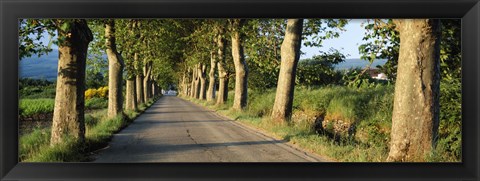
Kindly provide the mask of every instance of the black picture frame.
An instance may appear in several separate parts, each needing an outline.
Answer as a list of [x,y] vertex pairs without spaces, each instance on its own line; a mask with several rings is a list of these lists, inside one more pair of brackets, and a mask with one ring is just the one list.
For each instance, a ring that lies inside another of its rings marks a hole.
[[[480,4],[478,0],[299,0],[146,0],[139,1],[131,0],[17,0],[0,0],[0,44],[0,163],[0,180],[7,180],[301,180],[463,180],[479,180],[479,112],[479,91],[480,29]],[[137,163],[121,164],[99,163],[18,163],[18,46],[18,18],[220,18],[222,17],[241,18],[462,18],[462,81],[463,159],[461,163]]]

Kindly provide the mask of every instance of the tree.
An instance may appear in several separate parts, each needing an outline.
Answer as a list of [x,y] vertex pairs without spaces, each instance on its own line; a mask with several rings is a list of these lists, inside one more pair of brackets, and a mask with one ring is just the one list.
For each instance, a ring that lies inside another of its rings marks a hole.
[[51,132],[50,144],[53,145],[64,142],[66,137],[72,137],[79,141],[83,141],[85,134],[84,112],[85,104],[84,96],[86,59],[88,44],[93,38],[92,34],[85,20],[81,19],[75,19],[73,20],[55,20],[55,24],[57,28],[58,34],[59,50],[58,73],[56,90],[55,105],[53,116],[53,122]]
[[332,50],[328,52],[324,52],[320,55],[316,55],[311,58],[307,59],[300,60],[298,64],[297,70],[296,83],[297,85],[308,86],[315,86],[335,84],[339,83],[341,79],[340,73],[334,70],[334,65],[343,62],[346,57],[337,50]]
[[145,103],[149,101],[148,100],[152,98],[152,91],[151,93],[152,87],[152,69],[153,61],[147,61],[143,69],[144,76],[143,83],[144,96],[143,98]]
[[[72,138],[76,141],[83,142],[85,135],[84,110],[85,108],[84,102],[86,57],[87,53],[88,45],[93,38],[92,33],[84,19],[21,19],[19,22],[20,47],[19,45],[19,59],[30,56],[34,54],[41,55],[52,51],[50,44],[53,43],[57,44],[59,48],[58,74],[56,86],[56,91],[54,112],[51,131],[50,145],[55,145],[62,142],[67,138]],[[57,31],[58,39],[51,42],[46,46],[41,43],[36,43],[43,35],[44,30],[52,37]],[[36,37],[34,40],[31,35]]]
[[125,59],[125,67],[126,73],[125,77],[126,81],[125,102],[125,109],[128,110],[135,111],[138,109],[137,94],[136,88],[137,84],[136,75],[138,71],[136,68],[136,64],[138,63],[138,51],[140,42],[138,40],[140,39],[139,28],[139,21],[134,19],[130,19],[128,20],[117,20],[117,24],[118,24],[116,33],[118,33],[117,40],[119,48],[123,50],[122,55]]
[[123,79],[123,74],[124,62],[122,56],[117,51],[115,35],[115,21],[112,19],[108,19],[105,23],[106,53],[108,58],[109,69],[109,78],[108,85],[109,89],[108,96],[108,109],[107,113],[109,118],[115,117],[121,114],[123,110],[123,96],[122,92],[123,86],[122,87]]
[[206,65],[201,63],[200,63],[198,67],[198,71],[199,83],[200,84],[199,89],[199,93],[198,98],[202,100],[205,100],[206,98]]
[[241,29],[246,20],[243,19],[234,19],[230,20],[231,26],[231,32],[232,54],[233,60],[235,67],[235,72],[236,76],[235,81],[235,94],[233,106],[234,109],[240,110],[244,109],[247,105],[247,96],[248,96],[247,92],[248,68],[245,60],[243,47],[243,43],[244,35]]
[[395,87],[394,105],[392,119],[391,143],[389,155],[386,161],[422,161],[424,158],[432,149],[438,128],[439,120],[439,96],[440,66],[439,62],[440,28],[439,20],[429,19],[401,19],[393,20],[400,35],[400,46],[397,75]]
[[272,118],[279,121],[285,121],[290,118],[292,110],[296,69],[297,64],[300,56],[300,50],[302,34],[303,24],[303,19],[288,19],[287,25],[284,39],[281,48],[281,65],[277,87],[276,95],[272,113]]
[[208,88],[206,94],[206,98],[209,102],[214,100],[215,96],[215,74],[217,62],[216,57],[215,51],[212,50],[210,53],[211,54],[211,58],[209,76],[209,83]]
[[278,80],[278,75],[280,67],[280,47],[284,37],[286,20],[280,19],[248,19],[243,26],[243,32],[246,37],[255,37],[253,38],[245,38],[243,42],[244,44],[246,57],[246,62],[249,62],[248,67],[249,71],[248,80],[248,88],[256,90],[263,90],[275,87]]
[[225,32],[224,27],[218,27],[217,45],[218,49],[217,54],[218,59],[217,64],[218,69],[219,85],[218,93],[217,98],[217,104],[222,105],[220,104],[224,104],[227,100],[228,96],[228,75],[226,67],[225,56],[225,50],[226,52],[225,44],[225,40],[226,42],[224,35]]

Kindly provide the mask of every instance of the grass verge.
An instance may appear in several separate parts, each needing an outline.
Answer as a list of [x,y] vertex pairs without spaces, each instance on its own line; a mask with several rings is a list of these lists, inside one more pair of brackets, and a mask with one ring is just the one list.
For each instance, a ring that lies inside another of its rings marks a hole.
[[31,132],[23,135],[19,138],[19,157],[21,162],[80,162],[91,161],[91,156],[93,152],[106,146],[107,146],[113,135],[121,130],[129,124],[144,111],[154,103],[159,97],[139,106],[138,112],[126,111],[123,115],[109,119],[106,117],[107,109],[97,110],[85,115],[86,132],[84,142],[77,142],[72,139],[66,138],[64,143],[59,144],[52,146],[49,145],[51,132],[50,128],[41,128],[35,129]]
[[[278,139],[285,140],[299,147],[317,154],[328,157],[334,160],[345,162],[385,162],[388,155],[393,104],[393,86],[383,86],[366,89],[356,89],[340,86],[329,86],[312,89],[298,86],[295,91],[292,120],[285,124],[279,124],[272,121],[270,117],[275,97],[275,90],[268,90],[260,92],[249,90],[249,101],[246,108],[242,111],[231,110],[234,93],[229,91],[227,103],[223,105],[217,105],[213,102],[209,102],[188,97],[183,98],[212,110],[228,118],[261,130]],[[426,161],[445,162],[458,162],[462,158],[456,156],[450,151],[445,149],[443,145],[453,139],[448,137],[439,137],[439,143],[433,153],[428,157]],[[445,121],[441,121],[441,128]],[[449,132],[453,129],[449,127]]]

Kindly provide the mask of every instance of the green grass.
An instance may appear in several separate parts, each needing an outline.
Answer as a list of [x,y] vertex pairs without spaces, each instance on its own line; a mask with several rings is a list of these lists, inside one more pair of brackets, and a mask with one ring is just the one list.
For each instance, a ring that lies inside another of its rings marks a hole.
[[19,144],[20,162],[75,162],[90,161],[90,153],[106,146],[115,132],[119,131],[130,123],[145,110],[152,105],[157,98],[155,100],[151,100],[145,104],[142,104],[137,112],[131,111],[127,111],[122,115],[110,119],[106,117],[107,111],[104,109],[94,111],[85,115],[86,132],[84,142],[78,142],[71,138],[65,138],[64,142],[53,146],[49,145],[51,128],[35,129],[31,132],[23,135],[20,137]]
[[19,104],[19,115],[23,117],[30,117],[37,114],[43,114],[52,113],[54,108],[54,99],[45,98],[42,98],[38,99],[20,99]]
[[[248,105],[244,111],[240,112],[230,109],[232,105],[234,92],[229,92],[228,100],[225,105],[217,105],[213,103],[185,97],[186,99],[209,108],[232,119],[253,127],[260,129],[279,139],[283,139],[303,148],[338,161],[355,162],[384,162],[388,156],[392,115],[394,87],[389,85],[374,88],[362,89],[350,88],[342,86],[328,86],[316,88],[297,87],[295,91],[292,120],[286,124],[279,124],[272,121],[270,117],[275,97],[275,89],[258,92],[249,89]],[[447,121],[442,120],[440,124],[440,133],[445,134],[440,136],[435,151],[429,156],[428,161],[457,162],[461,160],[459,149],[461,141],[457,141],[460,133],[459,126],[447,125]],[[340,140],[332,136],[332,130],[328,130],[328,124],[325,130],[318,130],[319,119],[343,120],[351,121],[351,134],[340,135]]]
[[[51,98],[39,98],[35,99],[20,99],[19,104],[19,115],[22,117],[31,117],[37,115],[46,114],[50,114],[54,112],[55,99]],[[85,101],[85,109],[88,110],[103,109],[108,107],[108,100],[103,98],[93,98]]]

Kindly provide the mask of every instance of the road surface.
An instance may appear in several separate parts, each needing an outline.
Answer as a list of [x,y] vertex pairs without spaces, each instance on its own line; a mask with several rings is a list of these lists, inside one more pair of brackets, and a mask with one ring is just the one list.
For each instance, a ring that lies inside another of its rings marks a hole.
[[214,113],[192,103],[174,96],[164,96],[154,104],[125,129],[115,135],[109,145],[97,153],[95,162],[107,162],[112,163],[129,162],[316,162],[325,160],[319,157],[297,149],[285,144],[285,141],[273,139],[233,121],[221,117]]

